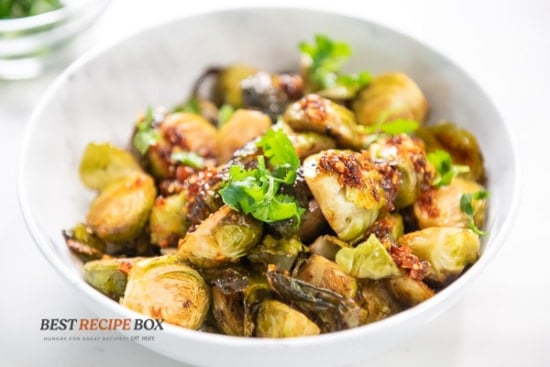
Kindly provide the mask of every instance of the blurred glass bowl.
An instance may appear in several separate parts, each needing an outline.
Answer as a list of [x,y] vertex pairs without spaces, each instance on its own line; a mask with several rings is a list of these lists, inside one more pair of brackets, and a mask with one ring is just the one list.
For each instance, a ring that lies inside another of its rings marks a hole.
[[60,61],[63,57],[63,49],[72,39],[90,26],[104,10],[108,4],[110,0],[68,0],[63,2],[63,8],[36,15],[26,17],[0,20],[0,79],[23,79],[37,77],[48,67]]

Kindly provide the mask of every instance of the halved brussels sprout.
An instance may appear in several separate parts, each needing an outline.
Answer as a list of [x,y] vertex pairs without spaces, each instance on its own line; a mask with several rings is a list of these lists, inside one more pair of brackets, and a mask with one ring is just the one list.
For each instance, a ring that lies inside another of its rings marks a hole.
[[101,190],[111,183],[116,181],[130,174],[142,171],[141,167],[133,156],[129,152],[114,146],[109,143],[89,143],[86,147],[80,162],[79,171],[80,177],[85,186],[91,189]]
[[[218,133],[217,129],[207,120],[202,116],[192,113],[179,112],[169,114],[154,128],[158,131],[160,138],[154,145],[150,146],[145,154],[145,158],[146,164],[153,176],[159,180],[177,177],[177,167],[188,167],[191,174],[195,168],[202,168],[197,166],[197,160],[209,159],[214,160],[218,153],[218,147],[217,143]],[[195,158],[192,162],[189,158],[182,162],[177,160],[173,155],[178,152],[182,152]],[[200,167],[205,164],[201,162]]]
[[421,281],[413,279],[408,276],[404,275],[396,278],[386,279],[385,281],[389,289],[397,301],[398,301],[405,306],[414,306],[430,298],[435,294],[433,290],[429,288],[426,284]]
[[164,320],[168,323],[191,329],[198,329],[205,319],[209,308],[210,300],[209,288],[199,273],[181,261],[177,256],[162,256],[142,260],[133,265],[128,275],[128,281],[124,295],[120,303],[130,309],[147,316]]
[[363,309],[352,299],[345,297],[340,294],[328,289],[315,286],[311,284],[276,271],[268,271],[266,275],[269,283],[273,290],[299,310],[312,318],[320,327],[323,332],[328,332],[351,328],[364,324],[367,317],[367,311]]
[[417,199],[422,189],[428,185],[431,179],[433,172],[433,168],[428,165],[423,143],[420,139],[414,138],[404,134],[379,139],[369,146],[368,151],[369,158],[390,180],[393,184],[397,183],[397,194],[393,202],[396,208],[400,209],[408,206],[414,203]]
[[257,318],[256,336],[260,337],[279,338],[293,337],[315,335],[321,334],[318,326],[305,315],[299,311],[281,302],[274,300],[266,300],[260,305]]
[[370,84],[358,94],[357,98],[353,101],[353,108],[358,122],[363,125],[374,125],[382,121],[390,122],[400,118],[414,120],[421,124],[424,120],[428,111],[428,104],[426,99],[422,92],[414,81],[406,75],[398,72],[394,72],[378,76],[372,80]]
[[237,109],[221,128],[219,132],[219,150],[218,159],[219,163],[225,163],[229,161],[236,150],[243,147],[247,143],[255,138],[263,135],[271,126],[271,120],[269,116],[259,111],[243,109]]
[[212,283],[212,313],[217,325],[225,334],[241,336],[253,336],[255,328],[255,317],[257,313],[257,306],[264,300],[272,297],[272,292],[265,278],[257,275],[253,275],[235,268],[228,268],[218,273]]
[[148,175],[141,173],[135,173],[112,183],[103,189],[96,199],[91,204],[86,220],[87,225],[92,229],[95,234],[102,239],[109,242],[122,243],[130,241],[136,238],[142,231],[148,219],[156,194],[156,188],[153,179]]
[[427,152],[431,152],[440,149],[447,151],[451,155],[453,164],[466,165],[471,169],[469,171],[461,174],[462,177],[478,182],[483,183],[485,179],[485,173],[481,149],[475,136],[467,130],[451,122],[442,122],[432,126],[422,127],[414,133],[425,142]]
[[178,255],[196,265],[203,267],[214,267],[234,262],[247,254],[249,250],[259,242],[261,238],[263,228],[262,223],[251,217],[235,211],[225,205],[217,211],[204,220],[193,232],[188,233],[184,238],[179,241],[178,248]]
[[214,95],[219,105],[226,103],[231,105],[236,108],[243,107],[243,102],[242,81],[248,77],[258,73],[257,69],[248,65],[238,63],[240,64],[234,64],[227,67],[222,70],[214,86]]
[[310,251],[314,254],[324,257],[329,260],[334,261],[337,253],[341,248],[349,248],[353,247],[348,243],[334,236],[328,235],[322,235],[317,238],[309,247]]
[[341,248],[336,255],[335,262],[339,265],[349,274],[358,278],[366,278],[374,280],[400,275],[399,269],[393,260],[390,254],[381,242],[377,239],[375,235],[371,234],[367,240],[361,243],[354,248]]
[[103,258],[102,257],[106,250],[106,243],[94,234],[91,228],[81,222],[70,230],[64,230],[62,233],[70,250],[78,256],[81,260],[86,261]]
[[381,280],[375,281],[366,279],[361,281],[360,293],[362,298],[366,304],[365,306],[368,311],[368,317],[367,321],[368,323],[380,320],[390,316],[399,312],[402,310],[402,306],[393,298],[385,283],[386,280]]
[[[419,199],[414,205],[414,212],[418,224],[421,229],[431,227],[447,227],[468,228],[469,222],[469,217],[461,210],[460,203],[463,194],[473,194],[485,189],[480,184],[456,176],[449,185],[431,189],[423,192]],[[472,200],[472,204],[474,211],[474,223],[478,228],[482,228],[484,224],[487,206],[487,199]]]
[[297,278],[318,287],[329,289],[342,295],[349,298],[354,298],[357,292],[357,282],[355,278],[349,275],[336,263],[327,259],[322,256],[313,254],[309,258],[299,269]]
[[185,235],[190,225],[186,217],[187,213],[187,202],[185,192],[165,197],[157,197],[152,208],[149,220],[149,227],[151,234],[151,242],[162,247],[177,245],[179,239]]
[[394,241],[404,233],[404,226],[403,217],[398,213],[391,214],[385,215],[376,220],[371,227],[367,230],[366,235],[367,239],[372,233],[383,243],[386,248],[389,248],[389,242]]
[[379,172],[369,167],[370,163],[366,161],[360,153],[349,151],[329,150],[309,157],[303,162],[305,180],[321,209],[325,218],[330,226],[343,241],[354,241],[362,237],[366,229],[372,225],[387,202],[382,184],[383,178]]
[[84,279],[97,290],[118,302],[118,301],[124,294],[127,282],[127,275],[132,266],[139,261],[143,260],[145,258],[107,258],[105,259],[95,260],[87,262],[83,267],[84,273]]
[[277,239],[270,235],[266,235],[263,239],[261,243],[251,249],[247,257],[248,260],[255,263],[261,263],[266,265],[271,264],[275,265],[278,270],[282,271],[291,269],[298,255],[302,252],[306,250],[305,246],[296,238],[285,238]]
[[316,94],[310,94],[288,106],[282,118],[290,127],[298,132],[305,131],[315,132],[328,135],[334,138],[341,147],[355,149],[357,150],[366,147],[365,135],[357,124],[353,112],[346,108]]
[[399,238],[399,243],[410,247],[415,255],[422,259],[427,260],[430,264],[430,272],[427,279],[443,284],[448,282],[461,274],[466,266],[473,264],[479,258],[480,244],[479,237],[472,231],[468,229],[444,227],[433,227],[405,234]]

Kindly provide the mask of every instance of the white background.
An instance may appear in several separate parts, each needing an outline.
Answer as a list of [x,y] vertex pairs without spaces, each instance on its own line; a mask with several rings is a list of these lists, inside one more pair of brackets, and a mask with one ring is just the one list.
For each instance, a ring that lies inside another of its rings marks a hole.
[[[467,0],[457,1],[340,0],[336,1],[180,1],[155,0],[151,1],[114,0],[100,20],[75,47],[79,52],[134,32],[142,27],[176,17],[226,7],[276,5],[310,7],[360,16],[396,29],[415,37],[445,54],[472,75],[494,101],[512,128],[519,147],[523,189],[519,215],[503,249],[459,304],[420,331],[414,338],[371,361],[370,366],[464,367],[469,366],[550,366],[550,194],[550,153],[550,0],[494,1]],[[39,330],[41,319],[51,317],[79,318],[96,316],[85,308],[76,294],[42,257],[27,232],[17,206],[15,180],[21,140],[29,114],[47,87],[59,72],[60,68],[36,80],[19,82],[0,82],[0,234],[0,366],[136,366],[182,366],[135,344],[118,342],[47,343],[42,340],[44,333]]]

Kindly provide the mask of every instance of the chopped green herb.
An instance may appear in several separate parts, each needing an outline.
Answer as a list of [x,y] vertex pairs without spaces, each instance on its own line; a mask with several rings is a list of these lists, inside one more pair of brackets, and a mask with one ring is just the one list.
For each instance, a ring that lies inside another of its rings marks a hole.
[[223,104],[220,108],[218,112],[218,127],[220,128],[228,121],[235,111],[234,107],[229,104]]
[[175,162],[181,163],[187,166],[200,169],[205,167],[205,163],[204,158],[197,154],[198,153],[183,150],[179,151],[172,152],[171,156],[171,160]]
[[456,165],[452,164],[452,160],[451,155],[446,151],[440,149],[429,153],[428,152],[427,159],[436,169],[436,176],[431,185],[438,187],[446,186],[450,184],[454,177],[461,173],[469,172],[469,167],[465,165]]
[[[264,155],[258,156],[257,168],[247,169],[237,165],[231,166],[229,170],[229,179],[219,193],[225,203],[233,209],[241,211],[246,214],[250,214],[257,219],[269,223],[294,218],[298,224],[304,211],[299,205],[294,197],[278,192],[282,184],[293,184],[296,177],[296,171],[300,165],[299,159],[289,139],[283,131],[271,129],[258,141],[258,146],[262,147]],[[268,159],[271,170],[266,165],[266,158]]]
[[136,125],[137,130],[133,140],[134,147],[138,150],[139,153],[143,155],[146,153],[150,146],[154,146],[159,141],[161,137],[159,132],[154,128],[154,120],[153,111],[151,107],[149,107],[146,112],[144,119],[139,121]]
[[469,223],[468,224],[468,228],[475,232],[477,235],[483,236],[488,233],[480,229],[475,225],[474,218],[474,212],[473,201],[478,200],[486,199],[488,196],[488,191],[484,190],[481,190],[477,192],[472,194],[462,194],[460,201],[460,207],[461,211],[467,215]]
[[410,134],[418,129],[419,125],[417,121],[406,119],[398,119],[388,122],[382,120],[376,124],[371,126],[365,126],[364,130],[366,134],[384,133],[393,136],[401,134]]
[[326,90],[340,87],[345,89],[347,97],[353,96],[358,90],[370,83],[372,78],[370,73],[366,72],[361,72],[356,74],[340,75],[340,70],[344,63],[352,54],[351,48],[347,43],[335,41],[322,34],[316,34],[314,44],[309,44],[303,41],[299,45],[299,49],[302,54],[308,61],[307,69],[314,86],[313,90]]

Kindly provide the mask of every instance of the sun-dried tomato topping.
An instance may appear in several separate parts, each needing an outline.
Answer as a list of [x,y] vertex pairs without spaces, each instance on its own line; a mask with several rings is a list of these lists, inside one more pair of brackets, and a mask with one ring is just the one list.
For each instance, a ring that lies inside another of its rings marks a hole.
[[418,280],[422,280],[428,275],[429,271],[429,263],[424,260],[420,260],[417,256],[413,254],[411,248],[405,245],[399,246],[392,244],[390,250],[392,258],[397,265],[403,269],[408,272],[409,276],[413,279]]

